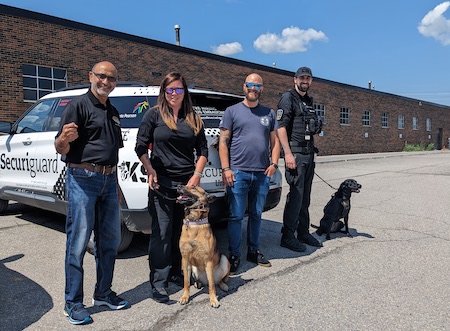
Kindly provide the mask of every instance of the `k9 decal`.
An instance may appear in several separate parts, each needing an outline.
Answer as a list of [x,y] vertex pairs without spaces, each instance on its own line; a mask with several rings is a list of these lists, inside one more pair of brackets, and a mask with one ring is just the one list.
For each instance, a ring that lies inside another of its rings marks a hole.
[[134,163],[123,161],[118,167],[120,171],[120,177],[122,181],[125,181],[130,180],[133,182],[139,182],[146,183],[147,181],[147,177],[145,169],[141,162],[134,162]]

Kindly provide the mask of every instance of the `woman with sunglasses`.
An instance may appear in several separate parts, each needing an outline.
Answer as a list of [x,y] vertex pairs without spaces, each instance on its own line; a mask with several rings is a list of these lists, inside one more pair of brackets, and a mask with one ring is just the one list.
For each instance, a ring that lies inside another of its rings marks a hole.
[[[152,289],[152,295],[154,300],[161,303],[166,303],[169,299],[166,289],[169,281],[183,287],[183,279],[181,275],[181,255],[179,249],[179,242],[184,214],[182,205],[176,204],[177,185],[191,185],[198,186],[208,157],[208,148],[202,120],[193,108],[186,81],[181,74],[173,72],[166,75],[161,84],[157,105],[145,113],[139,128],[135,150],[138,157],[147,171],[149,188],[149,200],[148,209],[152,219],[152,232],[150,236],[149,249],[150,282]],[[152,147],[150,157],[147,150],[151,143]]]

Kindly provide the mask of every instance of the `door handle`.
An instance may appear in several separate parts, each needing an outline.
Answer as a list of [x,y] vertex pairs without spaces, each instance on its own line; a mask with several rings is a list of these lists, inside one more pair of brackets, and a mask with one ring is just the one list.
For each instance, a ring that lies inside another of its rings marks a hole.
[[30,138],[26,138],[28,139],[22,142],[24,144],[22,145],[28,146],[32,144],[32,142]]

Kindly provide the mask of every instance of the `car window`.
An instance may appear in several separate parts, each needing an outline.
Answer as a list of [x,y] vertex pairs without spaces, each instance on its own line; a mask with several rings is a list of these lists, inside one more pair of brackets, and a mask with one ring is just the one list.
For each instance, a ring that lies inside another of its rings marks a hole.
[[206,128],[218,128],[221,119],[226,108],[239,102],[242,101],[242,98],[231,96],[213,95],[197,93],[191,93],[191,97],[195,111],[201,116],[203,121]]
[[67,97],[69,98],[65,98],[57,99],[56,102],[57,102],[55,111],[53,115],[49,120],[48,126],[47,127],[47,131],[58,131],[61,119],[62,112],[70,101],[74,98],[72,97]]
[[146,111],[147,111],[156,104],[157,100],[156,96],[151,97],[143,96],[133,96],[125,97],[121,96],[119,97],[110,97],[110,102],[116,107],[120,114],[120,118],[121,128],[138,128]]
[[17,123],[17,128],[16,133],[20,133],[43,132],[49,119],[49,115],[52,109],[55,100],[45,100],[38,103],[23,116]]

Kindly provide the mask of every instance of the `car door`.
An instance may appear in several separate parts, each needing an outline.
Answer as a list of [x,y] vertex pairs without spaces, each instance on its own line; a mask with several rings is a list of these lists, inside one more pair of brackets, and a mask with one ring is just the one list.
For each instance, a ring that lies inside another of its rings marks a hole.
[[10,134],[1,136],[0,139],[0,183],[2,190],[6,187],[27,189],[31,187],[33,181],[37,176],[37,169],[38,163],[35,157],[36,149],[38,145],[38,141],[47,123],[49,115],[53,108],[54,100],[46,100],[36,104],[23,115],[13,126]]

